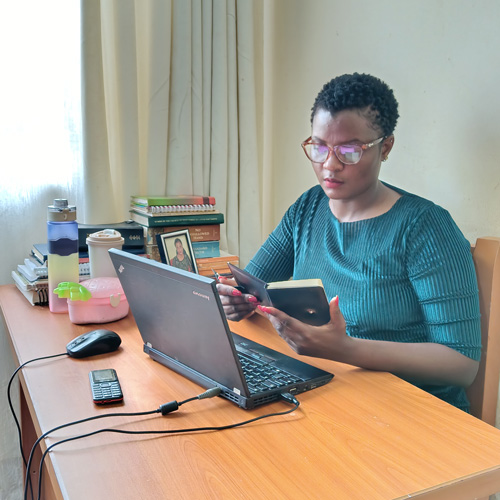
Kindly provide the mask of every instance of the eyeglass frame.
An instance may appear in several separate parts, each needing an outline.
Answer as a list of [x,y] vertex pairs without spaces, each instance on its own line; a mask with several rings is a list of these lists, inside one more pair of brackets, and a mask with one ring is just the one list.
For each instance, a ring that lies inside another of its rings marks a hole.
[[[314,163],[325,164],[331,156],[333,152],[338,160],[343,164],[354,165],[360,162],[365,151],[382,142],[389,136],[383,136],[369,143],[359,145],[355,144],[342,144],[331,147],[327,144],[315,142],[308,142],[313,140],[311,135],[310,137],[302,142],[301,145],[307,158]],[[337,149],[342,146],[346,146],[347,145],[355,145],[361,147],[362,151],[359,160],[355,162],[345,162],[340,159],[337,154]],[[328,154],[325,160],[321,162],[317,162],[310,158],[308,154],[306,149],[306,145],[312,145],[314,144],[328,147]]]

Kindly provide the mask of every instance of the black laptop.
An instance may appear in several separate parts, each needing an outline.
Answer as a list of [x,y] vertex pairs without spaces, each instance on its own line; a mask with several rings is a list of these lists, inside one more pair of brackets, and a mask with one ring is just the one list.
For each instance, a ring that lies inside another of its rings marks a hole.
[[110,248],[109,253],[144,342],[144,351],[153,359],[206,388],[220,387],[222,396],[247,409],[279,399],[281,393],[288,392],[296,394],[324,385],[332,379],[334,375],[242,337],[230,331],[218,294],[215,280],[119,250]]

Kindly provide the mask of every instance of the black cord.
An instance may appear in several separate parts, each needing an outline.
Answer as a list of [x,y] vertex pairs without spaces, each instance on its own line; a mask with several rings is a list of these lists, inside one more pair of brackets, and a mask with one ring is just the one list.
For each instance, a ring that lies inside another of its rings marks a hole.
[[[162,434],[172,434],[207,431],[216,431],[225,430],[238,427],[264,419],[269,417],[286,415],[296,410],[300,404],[297,399],[288,393],[283,393],[280,398],[288,402],[293,401],[294,407],[286,411],[267,414],[240,422],[221,426],[210,426],[194,428],[177,429],[169,430],[141,431],[129,431],[121,429],[102,429],[85,434],[76,436],[59,441],[49,446],[43,454],[40,462],[39,471],[38,494],[38,500],[40,500],[40,495],[42,484],[42,478],[43,464],[46,456],[54,447],[64,443],[92,436],[98,434],[106,432],[137,435]],[[198,398],[192,398],[186,402]]]
[[[64,428],[93,420],[109,417],[132,416],[141,416],[148,415],[160,412],[160,409],[155,410],[142,412],[130,413],[113,413],[98,415],[86,418],[61,425],[53,428],[49,430],[44,433],[37,439],[32,447],[26,467],[28,472],[30,470],[35,450],[37,446],[45,437],[51,433]],[[25,482],[24,493],[24,500],[27,500],[28,490],[28,483],[30,483],[30,478],[27,477]],[[40,469],[39,474],[43,473]],[[31,494],[32,498],[33,498],[33,493]]]
[[68,352],[37,358],[28,361],[20,365],[13,373],[10,378],[7,388],[7,394],[9,406],[18,431],[19,443],[21,453],[25,467],[27,463],[22,446],[22,441],[21,430],[20,425],[15,413],[12,402],[11,397],[11,386],[15,376],[19,371],[21,369],[31,362],[43,360],[68,355]]
[[[40,436],[33,445],[29,457],[28,462],[26,466],[27,470],[31,469],[34,453],[38,444],[47,436],[53,432],[71,426],[90,421],[110,417],[133,416],[143,416],[158,413],[165,415],[178,409],[182,405],[191,401],[215,397],[220,394],[221,390],[217,387],[214,387],[196,396],[180,402],[174,401],[161,405],[158,409],[154,410],[139,412],[124,412],[96,415],[57,426],[47,431]],[[31,483],[31,477],[25,479],[24,496],[24,500],[27,500],[28,490],[28,482],[31,488],[31,496],[33,499],[33,493]],[[39,474],[43,473],[40,470]]]
[[7,395],[9,407],[17,429],[19,446],[23,462],[26,468],[26,480],[29,484],[31,489],[31,495],[33,499],[33,491],[31,483],[30,472],[28,467],[28,463],[24,454],[22,443],[22,437],[20,425],[13,406],[11,396],[11,388],[15,375],[24,367],[28,364],[35,361],[39,361],[67,355],[69,354],[66,352],[59,354],[41,357],[32,359],[20,365],[13,373],[10,378],[7,388]]

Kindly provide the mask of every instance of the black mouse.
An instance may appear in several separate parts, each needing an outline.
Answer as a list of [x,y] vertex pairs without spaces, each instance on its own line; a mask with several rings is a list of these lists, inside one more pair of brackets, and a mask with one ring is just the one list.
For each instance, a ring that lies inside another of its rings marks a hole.
[[81,358],[115,351],[121,345],[121,339],[118,334],[112,331],[104,329],[98,329],[82,334],[67,344],[67,353],[72,357],[77,358]]

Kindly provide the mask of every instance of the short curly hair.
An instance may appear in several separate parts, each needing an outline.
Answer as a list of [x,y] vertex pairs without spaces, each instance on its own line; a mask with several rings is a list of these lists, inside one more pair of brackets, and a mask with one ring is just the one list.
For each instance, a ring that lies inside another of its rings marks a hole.
[[368,117],[375,128],[380,128],[385,137],[391,135],[394,131],[399,116],[398,111],[398,103],[392,91],[387,84],[372,75],[354,73],[339,76],[326,83],[315,99],[311,115],[311,124],[316,113],[320,109],[327,111],[333,116],[342,110],[356,109],[360,110],[368,108]]

